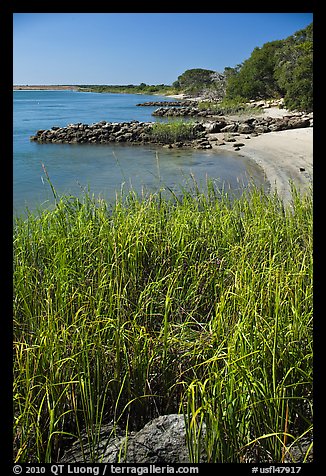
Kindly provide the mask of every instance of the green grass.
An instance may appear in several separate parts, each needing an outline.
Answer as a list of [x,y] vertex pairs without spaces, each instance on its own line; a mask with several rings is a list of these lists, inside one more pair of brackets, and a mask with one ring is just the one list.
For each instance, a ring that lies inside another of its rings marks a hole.
[[208,461],[241,462],[250,451],[261,462],[268,455],[274,462],[283,462],[285,455],[285,446],[297,441],[312,429],[312,192],[302,195],[293,187],[292,203],[285,206],[276,194],[269,195],[254,186],[237,199],[217,190],[208,182],[206,194],[195,189],[179,198],[173,195],[168,199],[159,193],[141,197],[132,192],[110,204],[86,194],[83,198],[57,197],[56,209],[15,219],[14,232],[14,451],[16,462],[55,462],[61,457],[66,444],[86,433],[96,459],[97,425],[112,420],[123,427],[140,428],[149,420],[161,414],[180,412],[188,416],[187,433],[190,461],[198,462],[202,429],[207,425],[203,445]]
[[198,137],[196,130],[196,124],[192,121],[186,122],[182,120],[172,120],[168,122],[159,122],[153,123],[152,127],[150,131],[151,136],[154,141],[166,144],[185,141],[190,141]]
[[209,110],[219,115],[231,115],[235,114],[240,115],[244,115],[248,114],[253,115],[258,115],[262,113],[262,109],[258,107],[252,107],[247,104],[245,99],[240,97],[232,99],[226,98],[218,102],[206,100],[198,102],[198,108],[201,110]]

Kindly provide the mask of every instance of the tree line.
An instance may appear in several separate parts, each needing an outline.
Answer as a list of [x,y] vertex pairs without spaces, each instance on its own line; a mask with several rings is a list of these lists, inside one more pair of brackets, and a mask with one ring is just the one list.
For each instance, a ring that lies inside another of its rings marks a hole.
[[242,63],[232,67],[226,67],[223,73],[199,68],[186,71],[171,85],[178,90],[193,95],[204,95],[218,100],[223,99],[244,101],[280,97],[284,97],[285,107],[291,110],[295,109],[309,111],[313,110],[313,23],[283,40],[278,40],[266,43],[261,47],[256,47],[252,52],[250,57]]

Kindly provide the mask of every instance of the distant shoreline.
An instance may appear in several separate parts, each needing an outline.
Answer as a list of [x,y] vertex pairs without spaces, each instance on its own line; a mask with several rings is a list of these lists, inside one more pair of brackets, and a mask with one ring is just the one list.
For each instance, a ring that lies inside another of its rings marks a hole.
[[80,86],[72,85],[14,85],[12,90],[78,90]]

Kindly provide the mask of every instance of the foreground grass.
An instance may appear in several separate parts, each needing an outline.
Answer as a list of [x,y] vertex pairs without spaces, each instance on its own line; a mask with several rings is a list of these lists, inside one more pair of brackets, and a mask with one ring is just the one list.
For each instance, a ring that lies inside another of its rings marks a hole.
[[209,183],[207,193],[203,194],[195,190],[181,198],[164,199],[160,193],[143,198],[133,193],[111,205],[87,195],[82,199],[64,197],[59,200],[55,209],[16,220],[14,232],[14,448],[16,461],[51,462],[60,459],[66,441],[76,438],[85,430],[96,453],[97,425],[111,420],[130,428],[139,428],[156,416],[180,411],[188,416],[187,433],[190,461],[198,462],[202,429],[205,423],[204,450],[210,462],[242,462],[249,451],[258,460],[284,461],[287,447],[310,434],[312,425],[312,202],[311,193],[301,197],[294,189],[292,204],[285,208],[279,197],[254,189],[233,200],[225,193],[217,193]]

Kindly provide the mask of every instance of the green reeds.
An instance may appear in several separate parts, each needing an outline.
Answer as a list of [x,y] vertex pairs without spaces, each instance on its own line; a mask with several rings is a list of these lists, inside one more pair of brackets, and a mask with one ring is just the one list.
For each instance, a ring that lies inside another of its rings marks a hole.
[[172,120],[166,123],[160,122],[154,123],[150,131],[151,136],[155,141],[160,142],[166,144],[183,141],[187,141],[195,139],[197,136],[196,130],[194,122],[186,122],[182,120]]
[[259,461],[284,462],[292,446],[311,431],[312,419],[312,205],[311,190],[302,196],[293,186],[293,202],[285,206],[276,194],[270,195],[253,186],[237,198],[218,191],[209,183],[205,194],[195,187],[193,193],[167,197],[160,193],[141,197],[133,192],[110,205],[87,194],[80,199],[58,196],[55,209],[16,219],[14,229],[14,446],[16,462],[54,462],[59,460],[66,446],[76,439],[83,445],[81,435],[86,432],[92,460],[96,460],[100,425],[111,421],[125,428],[137,429],[156,416],[180,411],[186,415],[189,461],[199,461],[202,453],[209,462],[242,462],[252,455]]

